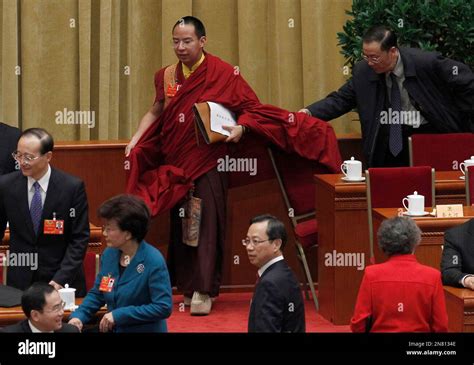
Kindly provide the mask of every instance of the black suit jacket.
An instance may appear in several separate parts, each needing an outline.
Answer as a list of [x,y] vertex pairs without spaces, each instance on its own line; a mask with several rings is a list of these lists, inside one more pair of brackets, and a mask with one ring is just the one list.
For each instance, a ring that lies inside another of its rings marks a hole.
[[467,222],[459,226],[450,229],[445,232],[445,238],[441,264],[442,280],[444,285],[462,287],[460,281],[465,275],[474,274],[474,219],[472,219]]
[[[62,285],[68,283],[70,287],[76,288],[76,296],[82,296],[86,295],[85,280],[82,264],[88,244],[90,232],[88,214],[88,206],[84,183],[79,179],[51,167],[51,175],[43,208],[43,213],[38,236],[35,235],[29,211],[27,188],[27,178],[19,171],[0,177],[0,240],[3,238],[7,220],[10,228],[10,253],[38,253],[38,270],[33,270],[27,266],[8,266],[7,285],[24,290],[36,281],[48,282],[52,280]],[[57,220],[64,220],[64,235],[43,235],[43,224],[45,219],[52,219],[55,212]]]
[[[32,333],[32,332],[27,319],[24,320],[13,325],[7,326],[3,328],[0,329],[0,332],[7,333]],[[56,333],[80,333],[79,329],[75,326],[65,323],[63,323],[61,329],[57,331],[54,332]]]
[[[405,77],[404,86],[408,92],[412,103],[420,112],[430,124],[434,131],[441,133],[474,132],[474,76],[469,67],[459,62],[443,57],[438,53],[423,51],[419,49],[401,47],[400,53],[404,67]],[[363,60],[354,65],[352,76],[339,90],[330,94],[324,99],[306,107],[314,116],[324,120],[330,120],[338,117],[357,107],[360,119],[364,153],[370,166],[374,165],[374,154],[377,138],[379,134],[381,112],[387,109],[388,101],[385,74],[378,75],[368,66],[367,62]],[[457,74],[453,75],[455,69]]]
[[300,287],[298,282],[295,276],[284,260],[282,260],[273,264],[265,270],[256,287],[254,295],[252,299],[249,316],[248,327],[248,332],[305,332],[305,316],[304,305]]
[[2,123],[0,123],[0,175],[6,174],[15,171],[15,162],[11,155],[17,148],[17,143],[21,133],[19,129]]

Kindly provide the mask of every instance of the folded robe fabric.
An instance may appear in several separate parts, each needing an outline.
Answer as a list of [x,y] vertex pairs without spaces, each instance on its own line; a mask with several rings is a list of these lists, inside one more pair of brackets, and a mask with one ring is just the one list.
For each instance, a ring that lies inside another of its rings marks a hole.
[[184,83],[158,118],[142,136],[128,158],[127,165],[127,193],[141,196],[150,208],[153,216],[170,209],[184,197],[196,179],[217,166],[218,160],[229,153],[228,144],[222,143],[197,145],[194,124],[192,106],[196,103],[211,101],[222,104],[238,116],[238,122],[283,150],[290,153],[295,153],[305,158],[316,161],[327,168],[328,172],[335,173],[339,171],[341,159],[335,134],[330,124],[302,113],[290,112],[274,106],[261,104],[255,93],[236,69],[213,55],[206,53],[205,61]]

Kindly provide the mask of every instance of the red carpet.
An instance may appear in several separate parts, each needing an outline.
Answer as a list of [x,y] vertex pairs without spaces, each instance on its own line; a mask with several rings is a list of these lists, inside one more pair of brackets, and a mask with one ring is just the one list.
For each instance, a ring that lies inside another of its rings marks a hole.
[[[197,316],[191,316],[189,312],[189,307],[184,307],[182,295],[177,295],[173,296],[173,312],[171,316],[168,320],[168,328],[169,332],[247,332],[247,326],[249,306],[252,293],[224,293],[219,296],[217,300],[213,303],[213,307],[210,315],[201,317]],[[306,332],[350,332],[349,326],[336,326],[331,323],[318,314],[316,312],[313,302],[305,300],[306,328]]]

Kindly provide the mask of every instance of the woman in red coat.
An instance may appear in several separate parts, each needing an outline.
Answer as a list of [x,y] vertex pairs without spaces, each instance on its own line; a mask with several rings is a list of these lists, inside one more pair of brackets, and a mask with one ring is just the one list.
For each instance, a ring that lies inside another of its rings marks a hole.
[[377,234],[379,247],[389,258],[387,262],[367,267],[360,287],[354,313],[351,322],[351,331],[356,332],[447,332],[448,322],[440,271],[418,263],[415,257],[414,252],[421,239],[421,232],[413,220],[401,216],[386,220],[382,224]]

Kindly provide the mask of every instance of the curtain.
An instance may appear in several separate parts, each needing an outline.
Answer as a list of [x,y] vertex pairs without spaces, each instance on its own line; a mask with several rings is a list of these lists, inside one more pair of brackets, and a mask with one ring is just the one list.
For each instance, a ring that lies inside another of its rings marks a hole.
[[[206,50],[235,66],[254,89],[262,102],[273,104],[291,110],[296,110],[324,97],[341,86],[349,76],[343,73],[344,60],[337,45],[336,33],[341,30],[347,16],[344,11],[352,6],[349,0],[3,0],[0,4],[1,33],[0,80],[0,121],[23,129],[38,126],[48,129],[58,141],[128,139],[133,135],[141,118],[153,102],[155,93],[153,79],[154,73],[160,68],[176,61],[171,42],[171,28],[181,16],[192,15],[201,19],[206,27],[208,41]],[[360,131],[354,115],[349,114],[332,122],[338,134]]]

